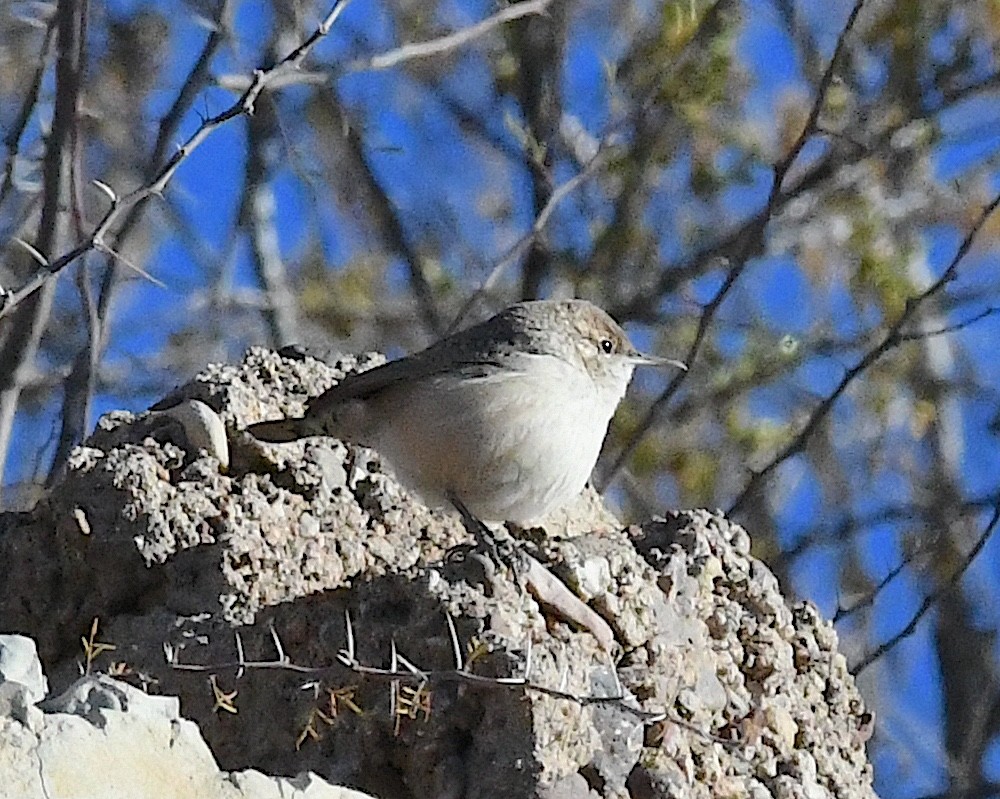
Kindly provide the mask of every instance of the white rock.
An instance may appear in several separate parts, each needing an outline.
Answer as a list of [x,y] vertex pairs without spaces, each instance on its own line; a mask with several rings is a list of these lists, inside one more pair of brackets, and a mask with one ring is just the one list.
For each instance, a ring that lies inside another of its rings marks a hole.
[[[274,778],[255,771],[228,773],[220,771],[196,724],[179,716],[179,701],[174,697],[149,696],[135,687],[102,675],[81,678],[63,694],[44,703],[42,723],[33,730],[12,717],[0,717],[0,799],[251,799],[282,799],[293,796],[303,799],[370,799],[363,793],[330,785],[314,774]],[[15,657],[9,662],[24,663]]]
[[44,698],[48,690],[48,685],[41,666],[34,641],[26,636],[7,634],[0,636],[0,683],[15,682],[25,686],[31,702],[37,702]]

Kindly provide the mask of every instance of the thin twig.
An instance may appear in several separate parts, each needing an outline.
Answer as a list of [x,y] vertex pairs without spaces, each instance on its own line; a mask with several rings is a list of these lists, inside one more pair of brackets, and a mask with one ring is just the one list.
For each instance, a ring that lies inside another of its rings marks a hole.
[[[319,667],[309,667],[296,664],[285,654],[279,638],[272,627],[271,634],[278,655],[272,660],[245,660],[241,638],[237,635],[237,660],[210,664],[188,664],[177,661],[178,651],[166,642],[163,648],[167,664],[175,670],[212,673],[223,670],[235,669],[239,677],[248,670],[275,670],[310,675],[324,675],[345,667],[359,675],[386,681],[394,685],[404,684],[422,686],[430,684],[459,683],[473,687],[529,690],[573,702],[583,706],[613,704],[638,718],[645,723],[654,723],[668,718],[667,711],[657,712],[647,711],[631,703],[630,698],[620,691],[613,695],[579,695],[566,690],[564,683],[557,688],[535,683],[530,678],[530,657],[525,659],[525,672],[523,676],[498,677],[479,675],[468,670],[468,663],[452,669],[430,670],[420,668],[406,659],[391,641],[390,668],[367,665],[358,660],[355,649],[353,627],[349,613],[345,613],[347,636],[346,647],[337,654],[338,664]],[[453,626],[449,621],[449,629],[453,631]],[[530,640],[526,648],[530,653]],[[616,675],[616,685],[621,686]],[[703,736],[711,734],[699,731]],[[396,697],[395,689],[390,696]]]
[[[43,166],[43,202],[37,225],[35,248],[40,257],[48,263],[49,253],[61,251],[71,239],[70,224],[72,220],[74,162],[78,152],[79,112],[86,42],[85,29],[88,10],[86,1],[60,0],[56,6],[57,34],[56,44],[55,93],[51,130],[46,138]],[[0,476],[5,472],[25,373],[33,367],[51,311],[54,295],[53,285],[40,292],[21,308],[11,322],[0,327],[0,387]],[[8,300],[10,295],[3,293],[0,302]]]
[[[176,96],[170,108],[160,121],[155,142],[143,176],[143,183],[155,180],[157,167],[164,159],[182,119],[210,76],[210,66],[213,58],[228,36],[232,11],[232,0],[223,0],[212,24],[211,32]],[[108,318],[118,280],[119,271],[117,260],[108,259],[100,287],[98,303],[98,316],[102,321]],[[121,252],[126,241],[139,221],[145,208],[148,198],[134,204],[125,216],[115,235],[115,249]],[[112,188],[95,179],[94,183],[114,201],[115,194]],[[104,325],[102,339],[99,343],[99,358],[106,345],[108,325]]]
[[[617,151],[620,136],[636,115],[630,114],[612,125],[606,130],[596,151],[577,174],[556,188],[539,211],[530,229],[494,263],[486,279],[464,304],[449,327],[448,332],[454,332],[472,309],[496,284],[506,270],[528,252],[542,234],[556,208],[583,184],[603,168]],[[718,0],[705,12],[697,30],[663,74],[662,78],[638,104],[638,117],[649,112],[659,94],[659,87],[687,64],[690,57],[698,52],[704,33],[712,27],[720,14],[730,5],[731,0]]]
[[808,117],[798,137],[782,159],[775,164],[771,188],[764,207],[743,231],[738,240],[739,252],[730,267],[722,284],[703,309],[693,341],[682,359],[689,366],[688,371],[677,372],[667,387],[653,403],[633,435],[616,458],[610,469],[600,481],[599,489],[605,489],[634,453],[644,436],[693,370],[693,366],[700,353],[715,315],[747,267],[756,244],[762,237],[773,215],[787,193],[783,191],[785,179],[807,143],[816,132],[818,120],[826,101],[826,96],[833,81],[843,51],[866,0],[856,1],[838,37],[836,46],[821,80]]
[[838,606],[831,622],[836,625],[843,620],[857,613],[863,609],[873,607],[876,600],[895,580],[902,573],[916,560],[916,556],[904,558],[894,567],[861,599],[855,602],[848,607]]
[[1000,312],[1000,307],[991,306],[967,319],[934,329],[914,332],[899,335],[898,340],[903,342],[917,341],[961,331],[983,320]]
[[954,588],[988,542],[1000,521],[1000,505],[997,505],[990,520],[960,565],[946,582],[925,597],[920,606],[907,623],[900,631],[868,653],[850,668],[852,672],[857,675],[893,649],[904,640],[913,634],[923,618],[946,592]]
[[979,216],[965,236],[951,261],[940,277],[923,291],[907,299],[902,312],[885,333],[881,340],[847,371],[833,391],[820,402],[810,415],[802,429],[788,445],[784,448],[762,469],[752,472],[750,479],[729,510],[731,514],[740,511],[757,488],[766,479],[783,463],[803,450],[812,436],[850,385],[876,363],[888,352],[905,340],[903,331],[926,301],[943,290],[945,286],[956,278],[958,268],[973,245],[981,229],[1000,204],[1000,192],[982,210]]
[[557,207],[584,182],[604,166],[615,150],[607,139],[581,170],[554,190],[538,214],[530,229],[496,261],[488,276],[464,304],[449,327],[447,333],[454,332],[479,300],[493,288],[506,269],[524,255],[540,236]]

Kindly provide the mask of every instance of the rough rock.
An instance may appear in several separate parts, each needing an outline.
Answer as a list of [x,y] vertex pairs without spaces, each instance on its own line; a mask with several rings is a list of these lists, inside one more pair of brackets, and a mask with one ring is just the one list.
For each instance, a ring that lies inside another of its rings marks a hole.
[[[358,792],[332,786],[312,773],[290,779],[269,777],[253,770],[229,774],[220,772],[196,724],[179,716],[179,700],[173,697],[153,696],[106,675],[80,677],[62,696],[50,698],[17,717],[0,710],[0,799],[109,799],[115,797],[162,799],[277,799],[294,795],[303,799],[371,799]],[[34,652],[30,639],[19,636],[1,636],[0,654]],[[41,674],[41,663],[33,656],[26,658],[32,674]],[[0,691],[8,685],[0,675]]]
[[873,797],[864,743],[872,725],[829,626],[809,604],[788,606],[773,575],[749,554],[749,536],[717,513],[673,513],[624,530],[593,494],[537,529],[500,531],[543,563],[611,626],[618,646],[613,660],[588,632],[547,611],[512,575],[482,557],[454,514],[422,507],[383,472],[376,453],[320,437],[286,445],[261,445],[240,431],[248,423],[301,412],[305,402],[351,370],[376,364],[376,356],[325,363],[252,349],[240,365],[212,367],[159,403],[155,412],[190,400],[204,403],[228,431],[229,468],[173,425],[150,425],[148,415],[112,414],[73,456],[53,493],[30,514],[4,518],[0,554],[9,568],[0,578],[0,627],[33,635],[52,684],[62,690],[78,676],[81,640],[99,618],[90,667],[116,673],[149,693],[179,697],[184,716],[196,721],[221,767],[288,775],[309,771],[381,797]]

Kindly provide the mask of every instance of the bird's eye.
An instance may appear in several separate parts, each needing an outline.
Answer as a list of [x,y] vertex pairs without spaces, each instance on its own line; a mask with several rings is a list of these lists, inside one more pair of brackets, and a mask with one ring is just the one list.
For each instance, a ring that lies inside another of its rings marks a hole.
[[606,354],[612,354],[614,351],[614,343],[609,339],[602,339],[599,343],[600,349]]

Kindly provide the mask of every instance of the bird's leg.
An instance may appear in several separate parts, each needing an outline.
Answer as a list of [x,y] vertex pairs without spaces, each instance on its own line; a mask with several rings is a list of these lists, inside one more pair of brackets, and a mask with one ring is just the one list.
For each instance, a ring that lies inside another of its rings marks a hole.
[[617,646],[613,632],[607,622],[573,593],[565,584],[540,562],[522,549],[519,545],[525,543],[515,539],[510,542],[500,543],[486,524],[472,514],[458,497],[449,493],[448,498],[461,515],[465,527],[476,539],[479,547],[496,566],[508,566],[513,573],[519,590],[526,588],[542,606],[553,612],[563,620],[590,632],[604,649],[610,653],[615,652]]
[[484,522],[471,513],[459,497],[449,491],[447,498],[459,513],[466,529],[476,540],[478,546],[497,567],[508,566],[518,582],[525,570],[522,560],[523,554],[518,551],[516,547],[507,542],[502,543],[498,542],[494,534]]

